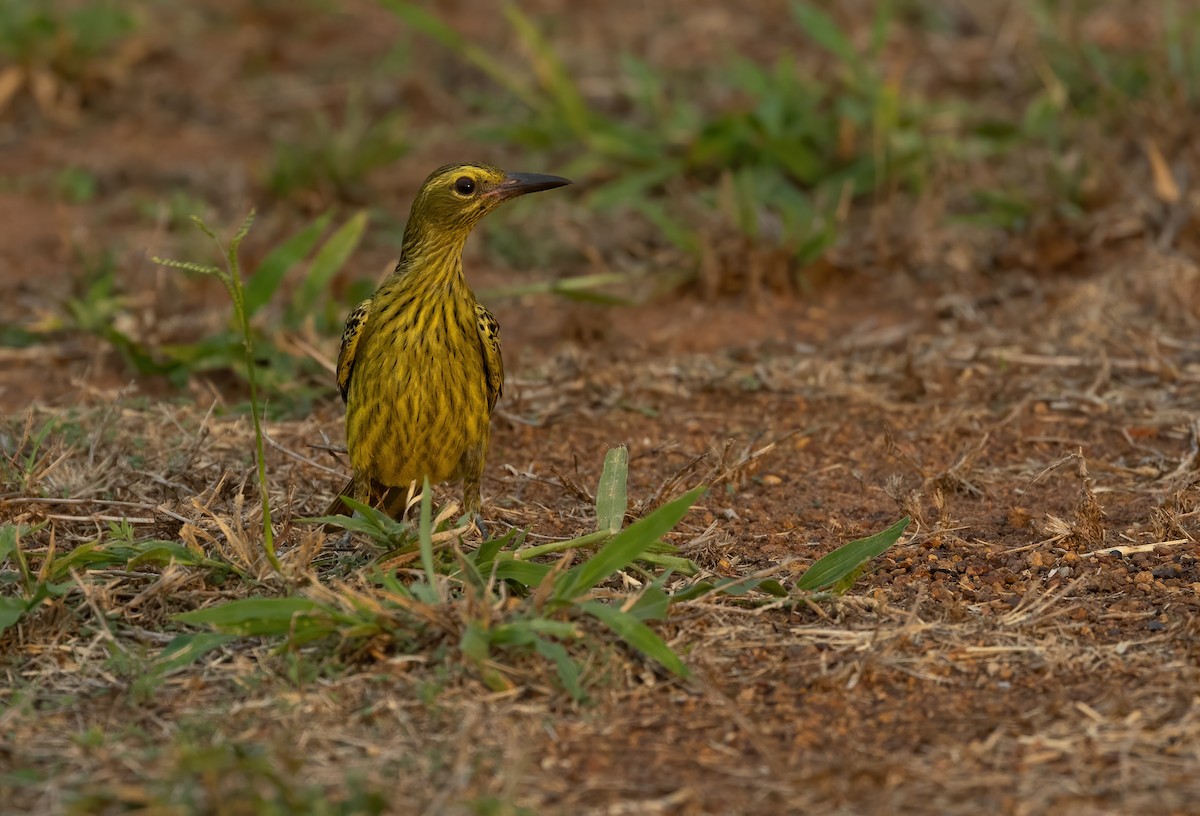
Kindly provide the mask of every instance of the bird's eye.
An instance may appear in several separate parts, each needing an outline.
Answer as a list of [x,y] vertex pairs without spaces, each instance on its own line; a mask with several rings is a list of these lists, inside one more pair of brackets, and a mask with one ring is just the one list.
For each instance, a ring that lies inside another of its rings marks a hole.
[[476,188],[475,182],[471,178],[463,176],[457,179],[454,185],[455,191],[460,194],[466,196],[473,194]]

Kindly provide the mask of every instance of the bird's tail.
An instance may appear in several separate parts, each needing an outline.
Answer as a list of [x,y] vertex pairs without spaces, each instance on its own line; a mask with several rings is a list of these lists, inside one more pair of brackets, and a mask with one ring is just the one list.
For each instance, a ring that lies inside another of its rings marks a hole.
[[327,508],[323,514],[325,516],[344,515],[348,516],[353,515],[353,509],[348,506],[344,500],[345,496],[355,496],[355,481],[352,477],[342,490],[338,491],[337,495]]

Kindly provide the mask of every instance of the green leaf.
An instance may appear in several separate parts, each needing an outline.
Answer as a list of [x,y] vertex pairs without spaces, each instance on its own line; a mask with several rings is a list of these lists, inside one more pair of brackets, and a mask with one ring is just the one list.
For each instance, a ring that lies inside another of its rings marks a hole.
[[207,653],[214,650],[235,639],[236,635],[208,632],[178,635],[170,641],[158,656],[151,667],[151,672],[161,675],[191,664]]
[[582,701],[587,698],[579,681],[580,673],[579,666],[570,656],[563,644],[537,637],[534,641],[534,646],[538,654],[554,662],[559,680],[565,690],[575,701]]
[[29,604],[25,599],[5,596],[0,596],[0,633],[17,623],[28,610]]
[[296,597],[283,598],[248,598],[176,615],[174,619],[190,625],[209,625],[225,633],[244,636],[285,635],[292,631],[298,617],[326,611],[324,607],[311,599]]
[[329,525],[353,532],[363,533],[368,536],[379,546],[394,550],[410,547],[414,542],[414,531],[410,524],[395,520],[383,511],[347,496],[343,496],[342,499],[353,512],[353,516],[337,515],[298,519],[301,523]]
[[804,2],[797,1],[792,4],[792,13],[807,35],[816,43],[830,52],[854,71],[859,63],[859,56],[852,43],[834,19],[821,9]]
[[597,291],[599,287],[621,284],[628,287],[632,277],[626,273],[598,273],[591,275],[586,275],[516,284],[477,291],[477,295],[481,301],[494,299],[523,297],[533,294],[553,294],[574,300],[612,304],[628,304],[630,299]]
[[77,547],[63,556],[54,558],[47,572],[47,578],[51,581],[58,581],[69,577],[72,569],[83,571],[94,568],[101,568],[125,565],[126,558],[116,553],[107,551],[97,542],[88,542]]
[[665,573],[652,585],[647,587],[639,596],[636,602],[629,611],[640,620],[665,620],[672,597],[661,588],[664,579],[671,573]]
[[659,554],[652,551],[645,554],[639,558],[641,562],[652,565],[657,568],[669,571],[690,577],[697,575],[701,570],[692,560],[682,557]]
[[764,579],[756,582],[758,590],[775,597],[785,597],[789,594],[784,586],[776,579]]
[[627,506],[628,449],[622,445],[611,449],[607,452],[596,494],[596,503],[597,531],[619,532],[622,526]]
[[490,574],[493,563],[502,549],[517,539],[518,530],[514,529],[500,537],[483,541],[474,553],[468,554],[467,558],[474,564],[481,574]]
[[[31,590],[35,582],[35,578],[25,558],[20,546],[20,537],[31,530],[41,529],[42,524],[32,528],[21,525],[6,524],[0,530],[0,565],[10,556],[16,565],[20,573],[22,584],[27,593]],[[35,443],[38,447],[52,429],[49,423],[36,434]]]
[[469,659],[478,664],[482,664],[489,657],[491,642],[491,633],[477,621],[470,621],[464,629],[460,638],[459,647],[463,654]]
[[627,567],[656,544],[657,540],[674,527],[703,492],[703,488],[696,488],[677,499],[659,508],[648,516],[636,522],[612,538],[591,558],[563,574],[556,582],[554,599],[561,602],[574,600],[619,570]]
[[133,547],[112,545],[105,549],[111,549],[114,555],[126,559],[125,566],[130,569],[146,564],[164,565],[174,562],[181,565],[192,566],[202,565],[220,567],[229,567],[221,562],[207,558],[179,542],[160,540],[137,542]]
[[495,82],[531,107],[536,107],[538,99],[536,95],[518,81],[515,72],[493,58],[486,49],[471,43],[451,27],[415,3],[401,0],[381,0],[382,4],[409,25],[427,35],[474,64]]
[[343,266],[360,241],[368,222],[368,213],[363,209],[346,221],[322,246],[311,263],[306,278],[302,281],[289,311],[292,320],[298,320],[311,313],[326,291],[331,280]]
[[537,587],[551,569],[551,565],[510,559],[503,559],[496,564],[495,573],[498,580],[512,581],[527,588]]
[[482,595],[486,590],[488,578],[484,576],[475,563],[471,558],[464,555],[459,552],[459,561],[461,569],[456,577],[461,577],[465,583],[469,583],[475,590]]
[[17,525],[5,524],[0,529],[0,565],[11,555],[16,553],[18,545],[18,536],[22,531]]
[[320,216],[310,224],[271,251],[260,263],[245,287],[244,300],[247,315],[252,316],[270,301],[288,271],[309,254],[327,228],[333,214],[331,209]]
[[63,582],[44,581],[37,583],[27,603],[27,609],[32,610],[44,599],[52,597],[62,597],[77,588],[77,584],[72,580]]
[[[796,585],[799,590],[813,591],[832,587],[858,571],[868,562],[890,548],[900,537],[910,522],[910,517],[906,516],[884,531],[868,537],[854,541],[837,549],[815,562],[801,577]],[[841,592],[850,587],[846,586]]]
[[554,106],[554,113],[563,120],[578,138],[598,152],[604,153],[605,121],[593,115],[577,84],[570,76],[553,48],[528,17],[521,13],[515,4],[509,3],[504,6],[504,13],[516,35],[529,56],[535,73]]
[[714,582],[698,581],[670,595],[671,603],[693,600],[711,594],[727,595],[733,597],[739,597],[756,590],[777,597],[786,597],[788,592],[777,579],[731,578]]
[[587,600],[579,604],[580,608],[595,617],[607,626],[627,644],[678,676],[687,678],[689,674],[687,667],[665,642],[635,616],[596,600]]
[[872,21],[871,40],[869,53],[872,59],[877,59],[886,44],[887,35],[891,27],[895,15],[892,0],[879,0]]

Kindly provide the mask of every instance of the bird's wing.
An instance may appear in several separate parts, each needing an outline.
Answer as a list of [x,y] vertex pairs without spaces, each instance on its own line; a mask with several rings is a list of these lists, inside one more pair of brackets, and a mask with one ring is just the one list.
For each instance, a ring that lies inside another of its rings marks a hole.
[[488,309],[477,302],[475,306],[477,321],[477,325],[482,347],[486,382],[488,393],[489,413],[493,412],[502,392],[504,374],[498,323]]
[[357,347],[369,316],[372,300],[368,298],[359,303],[347,318],[342,336],[341,345],[337,361],[336,372],[337,385],[344,402],[348,400],[348,396],[351,376],[354,368]]

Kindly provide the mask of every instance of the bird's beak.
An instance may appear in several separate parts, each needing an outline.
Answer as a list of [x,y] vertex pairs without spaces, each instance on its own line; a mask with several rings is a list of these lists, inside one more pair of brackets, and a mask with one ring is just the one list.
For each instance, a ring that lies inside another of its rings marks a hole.
[[555,176],[533,173],[506,173],[504,179],[485,194],[501,201],[527,194],[561,187],[572,183],[569,179]]

